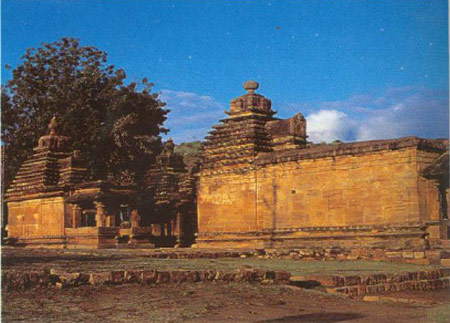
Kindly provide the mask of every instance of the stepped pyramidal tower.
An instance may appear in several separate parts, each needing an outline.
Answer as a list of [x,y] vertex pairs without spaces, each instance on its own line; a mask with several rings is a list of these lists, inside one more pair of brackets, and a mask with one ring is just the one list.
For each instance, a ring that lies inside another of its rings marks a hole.
[[9,236],[31,240],[38,237],[46,236],[57,243],[63,241],[64,217],[65,212],[64,195],[69,189],[87,179],[87,170],[81,157],[79,151],[70,151],[69,141],[67,137],[58,134],[56,130],[57,126],[56,118],[54,116],[48,125],[49,133],[39,138],[38,144],[33,153],[23,164],[19,170],[6,194],[9,212],[8,216],[9,220],[8,226]]
[[224,166],[229,167],[235,167],[239,165],[250,165],[259,153],[268,152],[292,148],[300,148],[306,145],[306,121],[301,114],[287,120],[281,120],[273,116],[278,112],[272,110],[272,101],[255,92],[260,85],[254,81],[244,82],[244,89],[249,92],[231,101],[230,110],[225,112],[230,117],[221,120],[222,124],[216,125],[207,137],[203,146],[202,165],[203,170],[214,169]]

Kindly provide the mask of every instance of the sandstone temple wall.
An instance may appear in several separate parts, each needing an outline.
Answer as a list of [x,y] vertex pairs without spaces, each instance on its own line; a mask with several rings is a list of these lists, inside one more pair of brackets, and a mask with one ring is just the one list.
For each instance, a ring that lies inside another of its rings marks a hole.
[[[421,220],[428,223],[429,239],[432,243],[441,239],[448,239],[448,214],[443,214],[447,211],[442,209],[443,205],[443,201],[442,200],[446,198],[445,190],[442,186],[442,178],[441,181],[434,179],[429,179],[419,175],[418,180],[419,211],[421,215]],[[431,164],[436,160],[436,156],[434,153],[423,151],[417,151],[417,171],[420,174]],[[446,189],[448,196],[448,186]],[[440,190],[444,190],[444,192],[440,192]]]
[[425,249],[431,246],[441,246],[449,244],[448,195],[448,141],[443,139],[425,139],[414,137],[323,145],[317,145],[307,141],[307,123],[302,113],[285,120],[274,117],[276,113],[270,100],[254,92],[260,87],[256,81],[249,81],[243,84],[247,93],[230,101],[230,111],[224,111],[229,116],[213,127],[202,146],[202,166],[199,174],[198,203],[198,247],[303,248],[315,247],[372,248],[395,250],[406,249]]
[[262,221],[257,222],[256,209],[256,198],[257,194],[256,185],[256,174],[253,170],[245,173],[229,173],[218,175],[201,177],[198,190],[198,222],[203,232],[247,232],[262,230]]
[[[198,197],[199,246],[244,247],[264,247],[280,245],[301,246],[322,243],[333,245],[333,239],[340,240],[337,244],[347,246],[351,244],[366,245],[389,246],[383,242],[389,236],[409,247],[419,246],[425,243],[419,223],[439,220],[439,192],[435,183],[419,175],[421,171],[439,156],[439,152],[422,151],[413,145],[405,148],[378,150],[353,154],[347,154],[283,161],[261,162],[250,168],[219,168],[200,177]],[[396,233],[389,226],[399,227]]]
[[283,229],[301,227],[397,224],[418,222],[430,216],[426,207],[421,207],[419,196],[419,182],[417,172],[416,151],[413,147],[399,150],[368,153],[355,156],[351,155],[296,161],[267,166],[258,170],[258,216],[263,219],[263,229]]
[[27,237],[29,238],[47,236],[62,236],[64,233],[64,211],[65,205],[63,197],[51,197],[45,198],[32,199],[14,202],[9,202],[8,207],[9,216],[8,231],[10,236],[15,237]]

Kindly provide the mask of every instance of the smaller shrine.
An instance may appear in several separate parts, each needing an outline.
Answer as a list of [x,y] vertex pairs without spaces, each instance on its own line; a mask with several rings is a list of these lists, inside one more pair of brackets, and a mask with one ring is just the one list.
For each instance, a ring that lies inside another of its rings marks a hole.
[[6,199],[8,210],[8,222],[7,229],[9,238],[17,244],[34,247],[43,246],[48,247],[87,248],[144,247],[154,247],[150,242],[151,228],[141,226],[141,218],[136,208],[135,191],[133,187],[117,185],[109,181],[88,181],[88,171],[79,151],[70,151],[69,139],[57,133],[57,122],[54,116],[49,125],[49,134],[40,138],[32,156],[23,163],[6,194]]
[[156,246],[173,247],[184,247],[189,246],[193,243],[196,226],[196,220],[195,175],[197,170],[194,164],[187,168],[183,160],[183,156],[173,151],[175,146],[171,138],[164,145],[162,153],[157,157],[156,162],[149,170],[147,174],[147,185],[148,199],[152,201],[153,208],[148,212],[150,215],[149,221],[152,228],[152,239]]

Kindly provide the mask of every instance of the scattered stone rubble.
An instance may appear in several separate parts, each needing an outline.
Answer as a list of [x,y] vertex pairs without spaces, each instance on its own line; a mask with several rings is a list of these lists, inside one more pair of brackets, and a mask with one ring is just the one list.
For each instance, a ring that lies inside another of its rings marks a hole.
[[337,275],[320,275],[292,276],[290,272],[275,270],[263,270],[248,268],[243,268],[236,271],[200,270],[173,270],[163,271],[152,269],[107,271],[103,272],[65,272],[52,269],[38,272],[28,272],[6,271],[2,272],[2,287],[3,291],[23,290],[35,288],[46,288],[51,287],[59,289],[87,285],[118,285],[131,283],[144,284],[171,284],[207,282],[239,282],[269,284],[288,284],[300,287],[324,287],[327,293],[342,294],[352,297],[381,294],[387,292],[398,292],[408,290],[424,291],[446,289],[450,289],[450,268],[442,268],[412,272],[390,273],[381,273],[366,275],[341,276]]
[[304,277],[304,281],[310,281],[319,282],[321,286],[325,287],[327,292],[332,293],[339,293],[354,297],[355,296],[372,295],[387,292],[398,292],[408,290],[421,290],[419,291],[446,289],[450,288],[450,268],[435,269],[412,272],[405,272],[390,274],[383,273],[368,275],[341,276],[333,275],[309,275]]
[[200,282],[246,282],[250,283],[257,282],[264,284],[288,284],[291,276],[290,272],[252,269],[245,268],[235,271],[228,272],[213,270],[179,270],[161,271],[152,269],[148,270],[122,270],[102,272],[92,272],[88,273],[78,272],[69,273],[52,270],[46,270],[38,272],[24,272],[4,271],[2,274],[2,289],[6,291],[31,289],[36,288],[54,287],[59,289],[84,285],[101,285],[105,284],[118,285],[130,283],[149,284],[164,284],[173,283],[177,284],[187,282],[195,283]]

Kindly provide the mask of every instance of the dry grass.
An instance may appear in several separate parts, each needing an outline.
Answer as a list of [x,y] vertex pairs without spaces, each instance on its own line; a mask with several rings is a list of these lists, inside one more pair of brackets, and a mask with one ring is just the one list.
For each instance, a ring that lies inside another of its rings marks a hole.
[[233,271],[245,266],[257,269],[276,270],[282,270],[290,272],[294,275],[319,274],[355,274],[385,272],[414,271],[432,268],[435,266],[428,266],[363,260],[347,261],[320,261],[285,259],[265,259],[253,257],[245,258],[189,259],[160,259],[150,258],[148,252],[142,251],[115,252],[111,250],[81,251],[41,250],[32,250],[16,249],[3,252],[2,259],[2,269],[7,270],[40,270],[46,268],[50,268],[68,271],[102,271],[128,269],[147,269],[174,270],[178,269],[195,270],[213,269],[227,271]]

